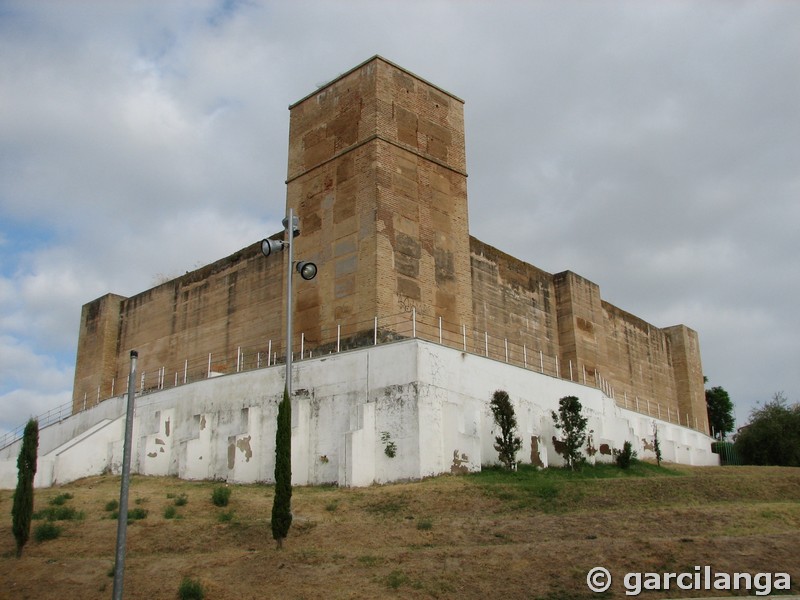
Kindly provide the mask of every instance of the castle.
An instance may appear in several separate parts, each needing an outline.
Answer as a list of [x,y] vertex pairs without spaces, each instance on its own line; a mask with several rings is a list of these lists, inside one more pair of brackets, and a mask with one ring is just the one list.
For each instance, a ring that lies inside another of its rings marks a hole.
[[[660,329],[602,300],[599,286],[569,271],[552,275],[469,236],[462,100],[377,55],[291,106],[286,204],[299,218],[301,235],[294,240],[294,259],[316,263],[319,275],[308,282],[297,278],[293,295],[292,478],[294,484],[332,483],[353,486],[480,470],[482,465],[498,462],[489,400],[496,389],[507,391],[515,408],[522,445],[518,460],[541,466],[563,463],[551,414],[562,396],[579,396],[591,432],[585,450],[591,461],[606,460],[628,440],[643,458],[653,457],[656,431],[664,460],[696,465],[719,464],[711,452],[697,333],[682,325]],[[226,258],[129,298],[108,294],[82,307],[72,416],[41,429],[36,486],[53,485],[104,472],[119,472],[122,461],[129,351],[138,350],[131,468],[135,473],[242,482],[273,481],[276,417],[284,385],[287,264],[283,255],[264,257],[259,241]],[[14,487],[19,440],[0,449],[0,487]]]
[[[404,315],[414,312],[422,338],[426,326],[431,340],[501,360],[511,360],[534,369],[599,387],[619,404],[708,433],[708,425],[697,333],[682,325],[660,329],[602,300],[598,285],[570,271],[551,275],[469,235],[463,100],[376,55],[291,106],[286,203],[300,219],[301,235],[295,242],[295,257],[315,262],[320,270],[317,279],[296,285],[294,349],[313,356],[359,339],[370,340],[375,319],[382,335],[411,335]],[[281,360],[285,318],[285,267],[280,259],[264,259],[255,243],[233,255],[130,298],[109,294],[85,305],[82,310],[73,399],[75,413],[125,390],[129,349],[139,350],[143,389],[154,389]]]

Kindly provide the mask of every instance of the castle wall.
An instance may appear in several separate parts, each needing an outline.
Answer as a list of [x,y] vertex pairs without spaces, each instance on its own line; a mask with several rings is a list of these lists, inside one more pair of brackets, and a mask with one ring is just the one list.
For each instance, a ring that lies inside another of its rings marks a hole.
[[[375,316],[386,339],[412,336],[410,313],[418,315],[415,334],[426,339],[440,339],[444,344],[528,366],[540,360],[540,371],[601,387],[621,405],[656,412],[703,428],[707,422],[697,333],[681,326],[661,330],[602,300],[599,285],[569,271],[552,275],[469,236],[463,101],[380,57],[373,57],[291,106],[286,202],[299,218],[301,234],[294,242],[294,260],[316,262],[319,275],[310,282],[296,277],[293,296],[294,350],[327,354],[336,347],[337,331],[350,347],[371,338]],[[270,339],[272,353],[284,358],[286,254],[264,258],[255,243],[229,257],[130,298],[108,295],[83,307],[73,398],[75,412],[107,396],[125,393],[130,349],[138,349],[144,382],[136,381],[137,389],[154,389],[256,366],[265,360]]]
[[[96,399],[98,385],[102,386],[101,400],[111,395],[112,381],[115,395],[126,393],[130,349],[139,351],[139,372],[145,374],[144,389],[174,385],[176,376],[181,383],[207,377],[209,373],[207,354],[199,357],[198,352],[211,353],[211,371],[216,374],[236,371],[240,346],[251,369],[259,351],[265,362],[269,339],[273,340],[272,351],[280,353],[284,335],[280,327],[283,306],[284,268],[281,260],[266,260],[260,252],[260,244],[255,244],[222,260],[129,298],[109,295],[84,306],[80,333],[73,400],[74,410],[82,410],[85,394],[91,400]],[[141,388],[141,380],[136,382],[137,391]]]
[[77,412],[95,404],[100,400],[107,398],[112,394],[111,383],[115,376],[117,368],[120,314],[120,307],[125,297],[113,294],[108,294],[82,306],[73,393],[73,412]]
[[548,357],[559,356],[560,343],[557,322],[556,299],[554,280],[552,275],[471,237],[472,297],[474,317],[472,327],[473,338],[480,338],[486,331],[499,338],[507,338],[519,346],[524,346],[534,354],[540,351]]
[[[534,363],[536,352],[558,357],[560,376],[568,378],[571,367],[573,380],[598,384],[600,379],[619,404],[662,415],[664,419],[684,422],[707,432],[707,422],[697,333],[683,326],[661,329],[601,299],[600,286],[570,271],[552,275],[471,237],[473,315],[473,338],[478,340],[478,351],[483,333],[505,340],[532,353],[529,362]],[[495,348],[493,358],[503,359],[499,348]]]

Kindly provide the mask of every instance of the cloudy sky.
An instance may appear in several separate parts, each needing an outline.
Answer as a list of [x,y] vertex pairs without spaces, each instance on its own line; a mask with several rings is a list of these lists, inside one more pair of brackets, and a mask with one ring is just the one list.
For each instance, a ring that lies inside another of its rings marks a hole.
[[131,295],[153,286],[160,277],[176,275],[229,254],[279,229],[284,210],[289,104],[377,53],[465,99],[471,233],[480,239],[548,271],[572,270],[600,285],[603,298],[659,327],[683,323],[699,331],[705,375],[730,392],[741,425],[755,404],[782,390],[792,402],[800,401],[800,265],[800,2],[441,1],[245,2],[231,1],[0,1],[0,433],[70,399],[81,305],[108,292]]

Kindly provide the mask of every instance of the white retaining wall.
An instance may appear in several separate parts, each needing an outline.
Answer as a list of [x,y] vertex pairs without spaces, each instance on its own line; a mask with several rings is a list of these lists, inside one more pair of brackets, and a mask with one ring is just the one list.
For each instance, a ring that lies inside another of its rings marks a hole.
[[[711,438],[699,432],[618,407],[599,390],[417,339],[294,362],[292,413],[292,480],[297,485],[331,483],[356,486],[479,470],[482,465],[496,463],[495,428],[488,402],[496,389],[507,390],[514,405],[523,447],[517,458],[543,466],[563,464],[554,448],[553,436],[559,437],[550,416],[562,396],[573,395],[580,399],[592,433],[593,460],[611,460],[611,450],[630,440],[641,458],[652,458],[653,427],[657,426],[664,461],[698,465],[717,465],[718,457],[710,451]],[[285,368],[278,366],[205,380],[137,397],[133,433],[132,472],[151,475],[173,475],[187,479],[214,479],[235,482],[273,482],[275,429],[278,405],[283,393]],[[104,472],[119,473],[122,463],[125,397],[113,399],[41,430],[36,486],[53,486]],[[0,488],[14,488],[19,442],[0,451]]]

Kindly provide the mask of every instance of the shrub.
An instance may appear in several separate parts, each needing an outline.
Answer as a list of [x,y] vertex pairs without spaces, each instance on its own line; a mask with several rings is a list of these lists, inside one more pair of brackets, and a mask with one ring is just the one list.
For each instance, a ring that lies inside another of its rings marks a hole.
[[34,537],[37,542],[41,542],[58,538],[61,533],[61,528],[50,521],[47,521],[36,526],[34,530]]
[[185,576],[179,587],[177,596],[179,600],[203,600],[205,596],[205,591],[201,583],[197,580],[191,579]]
[[187,494],[183,493],[181,494],[175,498],[174,503],[175,506],[183,506],[187,504],[188,503],[188,499]]
[[232,522],[234,518],[234,510],[228,510],[230,511],[220,512],[218,516],[218,521],[222,523],[228,522]]
[[146,518],[149,512],[145,509],[137,507],[128,511],[128,521],[139,520]]
[[56,496],[49,501],[49,505],[60,506],[65,504],[66,500],[72,499],[74,496],[70,493],[63,493]]
[[431,530],[433,526],[432,520],[429,518],[421,518],[417,523],[417,529],[425,531]]
[[231,489],[226,486],[218,486],[213,489],[212,494],[212,501],[214,505],[219,507],[223,507],[228,505],[231,493]]
[[622,450],[614,450],[614,454],[616,463],[621,469],[628,469],[637,456],[637,452],[632,449],[632,445],[629,441],[625,441]]
[[164,518],[167,519],[174,519],[177,515],[177,510],[175,506],[171,505],[165,508],[164,514]]
[[110,512],[116,511],[119,507],[119,503],[118,500],[114,499],[109,501],[105,504],[105,511]]

